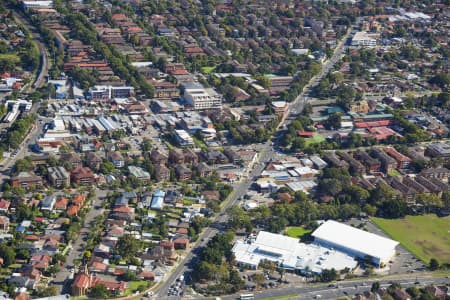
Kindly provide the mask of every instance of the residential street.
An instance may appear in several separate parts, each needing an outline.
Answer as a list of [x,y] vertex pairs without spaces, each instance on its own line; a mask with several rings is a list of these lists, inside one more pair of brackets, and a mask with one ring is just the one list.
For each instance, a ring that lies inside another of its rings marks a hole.
[[[241,183],[234,187],[234,192],[228,203],[223,207],[221,211],[212,222],[212,226],[206,229],[200,237],[196,244],[192,245],[191,250],[186,256],[184,260],[180,262],[178,267],[174,271],[157,290],[158,294],[156,299],[179,299],[179,297],[167,297],[167,293],[170,287],[181,275],[185,274],[185,279],[191,270],[190,266],[194,265],[201,248],[205,246],[212,237],[219,232],[218,226],[213,225],[226,224],[228,220],[227,209],[235,204],[238,199],[244,195],[249,189],[255,178],[261,174],[266,164],[275,155],[271,139],[264,144],[259,153],[259,159],[247,178],[242,181]],[[296,114],[301,112],[306,102],[304,97],[309,88],[317,84],[323,76],[327,74],[335,63],[339,60],[345,49],[345,42],[350,34],[350,30],[337,46],[333,55],[324,65],[320,74],[312,78],[309,84],[305,86],[302,93],[289,106],[289,110],[285,115],[286,118],[291,112]],[[287,119],[285,118],[280,123],[278,128],[282,128]]]
[[[95,196],[91,204],[91,208],[86,216],[86,219],[83,227],[77,239],[72,245],[71,249],[68,254],[66,260],[65,266],[61,267],[59,271],[56,275],[53,283],[57,286],[60,294],[70,293],[70,288],[71,280],[67,280],[71,274],[71,269],[74,268],[75,261],[83,256],[85,243],[82,239],[87,238],[91,228],[90,224],[94,220],[96,216],[103,214],[104,210],[101,205],[102,201],[101,199],[107,196],[107,191],[105,190],[95,189]],[[95,209],[98,205],[99,209]]]

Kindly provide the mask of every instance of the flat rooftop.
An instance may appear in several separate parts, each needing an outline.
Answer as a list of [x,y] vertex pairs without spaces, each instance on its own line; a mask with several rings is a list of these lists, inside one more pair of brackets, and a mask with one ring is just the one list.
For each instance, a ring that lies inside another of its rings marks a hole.
[[288,269],[309,270],[315,273],[321,273],[323,269],[332,269],[341,270],[346,268],[353,269],[358,264],[352,257],[342,252],[324,247],[317,244],[310,244],[300,243],[298,239],[264,231],[260,231],[254,242],[248,243],[244,241],[237,241],[232,250],[235,255],[237,262],[254,266],[258,266],[261,260],[268,260],[277,262],[280,266]]

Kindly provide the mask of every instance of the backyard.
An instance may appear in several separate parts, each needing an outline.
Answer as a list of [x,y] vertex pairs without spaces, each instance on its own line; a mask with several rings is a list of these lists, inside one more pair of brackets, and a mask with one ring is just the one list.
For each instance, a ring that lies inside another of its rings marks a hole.
[[325,141],[325,139],[321,134],[315,133],[314,134],[312,137],[306,139],[305,141],[305,145],[307,146],[311,144],[314,144],[319,143]]
[[446,263],[450,264],[450,217],[440,218],[435,215],[429,214],[430,215],[410,216],[400,219],[394,219],[372,218],[372,221],[384,231],[393,239],[397,241],[409,251],[424,262],[428,264],[431,258],[436,258],[440,264]]

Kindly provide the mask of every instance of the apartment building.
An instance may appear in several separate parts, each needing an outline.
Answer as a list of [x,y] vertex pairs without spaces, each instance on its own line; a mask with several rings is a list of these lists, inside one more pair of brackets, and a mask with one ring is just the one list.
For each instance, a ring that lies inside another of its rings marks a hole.
[[195,110],[199,110],[217,108],[222,108],[222,95],[218,94],[215,90],[211,88],[207,88],[203,87],[200,83],[188,82],[182,85],[184,90],[183,98],[187,106],[194,108]]

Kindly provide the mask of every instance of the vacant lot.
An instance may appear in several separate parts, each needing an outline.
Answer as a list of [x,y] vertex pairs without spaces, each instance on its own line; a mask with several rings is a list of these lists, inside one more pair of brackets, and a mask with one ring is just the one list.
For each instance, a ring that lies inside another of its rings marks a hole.
[[286,232],[289,237],[297,238],[301,238],[303,235],[308,234],[312,231],[310,229],[306,229],[302,227],[290,227],[286,229]]
[[450,263],[450,217],[440,218],[435,215],[425,215],[421,216],[408,216],[402,219],[392,219],[372,218],[373,222],[383,230],[391,237],[399,242],[410,252],[426,263],[432,258],[436,258],[441,263]]

